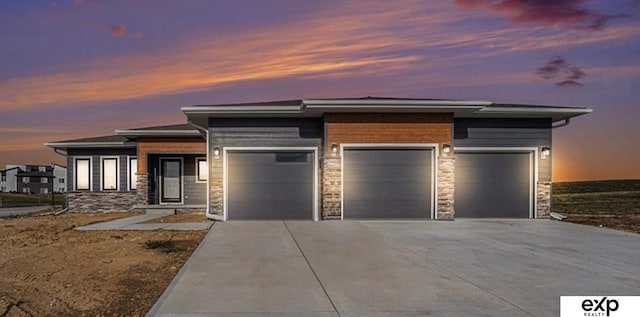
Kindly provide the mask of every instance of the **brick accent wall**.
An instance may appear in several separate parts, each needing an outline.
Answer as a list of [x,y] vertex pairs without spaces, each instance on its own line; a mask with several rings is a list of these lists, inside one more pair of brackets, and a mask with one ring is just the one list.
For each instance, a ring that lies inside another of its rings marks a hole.
[[136,192],[136,199],[135,204],[141,206],[149,205],[148,204],[149,199],[148,194],[149,185],[148,180],[148,173],[137,173]]
[[321,220],[341,219],[341,159],[336,157],[329,157],[327,158],[323,158],[322,162],[321,195]]
[[449,156],[451,157],[440,157],[438,161],[438,166],[437,170],[438,181],[436,190],[438,199],[436,208],[437,212],[437,219],[442,220],[452,220],[455,216],[454,200],[455,184],[455,157]]
[[537,192],[536,196],[537,200],[537,207],[536,214],[537,218],[546,219],[544,218],[549,218],[551,209],[551,182],[547,181],[539,181],[537,185]]
[[107,212],[118,212],[131,210],[137,201],[137,193],[134,191],[121,192],[116,191],[112,192],[96,192],[85,191],[81,192],[69,192],[67,195],[68,204],[70,212],[88,213]]

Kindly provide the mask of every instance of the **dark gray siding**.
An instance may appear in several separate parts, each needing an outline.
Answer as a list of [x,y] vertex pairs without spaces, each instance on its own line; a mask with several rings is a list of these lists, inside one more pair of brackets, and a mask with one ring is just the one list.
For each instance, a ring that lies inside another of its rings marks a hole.
[[160,169],[159,160],[161,158],[183,158],[183,176],[184,198],[184,204],[191,205],[206,205],[206,182],[196,182],[197,178],[196,158],[207,158],[204,153],[200,155],[194,154],[183,155],[161,154],[150,154],[148,160],[149,182],[149,191],[148,195],[150,204],[159,204]]
[[[551,119],[454,119],[454,147],[535,147],[539,148],[544,146],[551,147],[552,141]],[[539,181],[551,181],[551,158],[543,160],[539,160]]]
[[101,169],[101,157],[119,157],[119,179],[120,191],[128,191],[128,157],[136,157],[136,148],[117,148],[115,149],[68,149],[67,154],[67,191],[73,191],[75,187],[75,177],[74,172],[75,168],[74,163],[74,158],[79,157],[90,157],[92,161],[92,180],[91,180],[94,191],[100,191]]
[[202,155],[192,155],[184,156],[184,178],[183,182],[184,186],[184,203],[191,205],[206,205],[206,182],[202,183],[196,182],[197,178],[196,157],[207,158],[204,154]]
[[286,118],[274,119],[259,119],[255,118],[237,119],[215,119],[211,118],[209,123],[210,139],[212,145],[217,146],[258,146],[267,147],[290,146],[320,146],[321,142],[323,124],[321,119],[290,119]]

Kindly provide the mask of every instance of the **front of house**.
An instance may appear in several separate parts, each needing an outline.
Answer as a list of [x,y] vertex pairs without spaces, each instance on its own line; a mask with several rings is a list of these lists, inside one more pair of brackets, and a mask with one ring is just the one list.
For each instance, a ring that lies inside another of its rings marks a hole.
[[294,100],[240,104],[193,106],[182,108],[189,124],[121,130],[110,136],[46,143],[67,158],[68,174],[68,201],[70,212],[94,212],[168,207],[177,209],[206,212],[208,218],[222,221],[240,219],[450,219],[466,217],[483,218],[547,218],[550,212],[552,128],[568,124],[570,118],[591,112],[586,108],[499,104],[489,102],[422,99],[368,98]]

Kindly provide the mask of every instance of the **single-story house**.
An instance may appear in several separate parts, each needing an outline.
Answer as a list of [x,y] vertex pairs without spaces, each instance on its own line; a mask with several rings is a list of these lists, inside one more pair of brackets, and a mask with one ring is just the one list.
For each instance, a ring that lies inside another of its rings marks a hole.
[[363,98],[290,100],[250,103],[190,106],[182,108],[188,124],[117,130],[114,135],[54,142],[45,144],[67,157],[68,173],[68,204],[70,211],[87,212],[152,208],[171,208],[206,212],[207,218],[224,221],[230,219],[451,219],[459,217],[540,218],[549,217],[552,173],[552,132],[554,128],[567,125],[571,118],[593,111],[587,108],[509,104],[475,101],[367,97]]

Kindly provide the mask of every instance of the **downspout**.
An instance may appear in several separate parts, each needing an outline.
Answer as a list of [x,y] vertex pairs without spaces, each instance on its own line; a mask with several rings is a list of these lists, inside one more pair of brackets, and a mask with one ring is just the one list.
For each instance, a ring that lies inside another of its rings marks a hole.
[[[194,122],[192,120],[188,120],[188,124],[192,126],[205,133],[206,148],[207,152],[206,154],[207,160],[207,164],[210,165],[209,157],[210,153],[209,142],[209,130],[204,128],[204,127],[198,125]],[[209,168],[209,176],[208,174],[207,179],[206,186],[207,184],[206,195],[206,200],[207,202],[205,210],[205,216],[210,219],[209,215],[211,215],[210,210],[211,201],[210,200],[210,193],[211,191],[209,179],[210,179],[210,166]],[[217,220],[219,219],[215,219],[213,220]]]
[[558,128],[562,127],[567,126],[570,124],[570,120],[572,119],[568,118],[563,120],[565,121],[564,122],[556,125],[552,125],[552,129]]
[[[66,213],[68,210],[68,205],[69,207],[68,201],[68,197],[65,192],[65,204],[67,207],[62,209],[62,210],[55,212],[54,211],[54,216],[61,215],[59,214]],[[54,148],[54,153],[67,157],[67,152],[61,153],[58,148]],[[55,184],[52,184],[52,194],[54,191]],[[68,179],[67,182],[65,185],[65,187],[66,187],[68,183]],[[66,192],[68,192],[70,190],[67,188]],[[71,167],[66,167],[69,168]],[[68,172],[67,175],[68,177]]]

